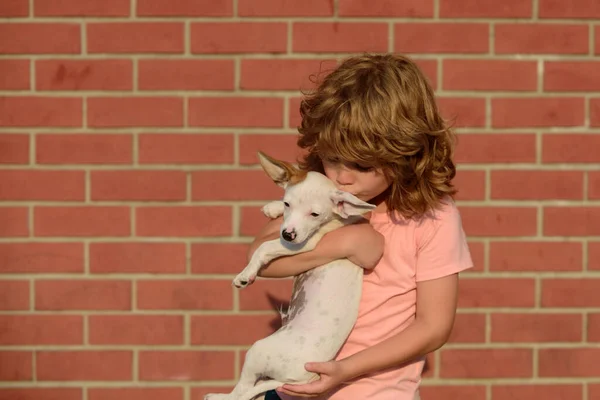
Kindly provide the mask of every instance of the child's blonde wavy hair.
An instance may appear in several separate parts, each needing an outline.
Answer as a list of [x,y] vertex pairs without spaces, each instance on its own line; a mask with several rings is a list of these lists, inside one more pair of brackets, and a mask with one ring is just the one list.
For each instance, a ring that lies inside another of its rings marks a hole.
[[427,80],[415,63],[406,57],[392,54],[380,55],[367,54],[346,59],[319,84],[315,91],[305,94],[300,107],[302,119],[298,146],[308,151],[298,163],[302,169],[323,172],[322,160],[334,160],[349,164],[382,169],[392,184],[387,192],[386,204],[390,213],[396,212],[407,218],[419,217],[440,205],[444,197],[454,195],[456,191],[451,182],[457,172],[453,160],[454,136],[440,115],[434,97],[434,93]]

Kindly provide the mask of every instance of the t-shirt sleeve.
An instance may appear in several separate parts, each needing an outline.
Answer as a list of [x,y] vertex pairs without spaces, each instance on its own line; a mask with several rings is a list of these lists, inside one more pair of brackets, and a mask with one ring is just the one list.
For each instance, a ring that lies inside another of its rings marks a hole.
[[449,201],[441,210],[436,210],[434,216],[426,219],[420,227],[420,235],[418,235],[417,248],[416,282],[435,279],[457,273],[473,267],[472,261],[462,224],[460,213],[453,202]]

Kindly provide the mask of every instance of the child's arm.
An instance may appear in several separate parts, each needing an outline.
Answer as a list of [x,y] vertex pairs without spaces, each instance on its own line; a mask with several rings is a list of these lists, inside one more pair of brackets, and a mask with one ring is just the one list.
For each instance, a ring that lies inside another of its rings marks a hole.
[[285,385],[277,390],[292,396],[307,397],[311,395],[324,393],[342,384],[360,376],[376,372],[403,364],[425,355],[441,347],[447,340],[451,332],[454,321],[457,303],[458,283],[458,274],[454,274],[441,278],[417,283],[417,308],[415,321],[403,331],[386,340],[339,361],[334,361],[323,363],[309,363],[305,366],[307,370],[320,374],[320,380],[308,384],[298,385]]
[[[325,234],[313,251],[292,256],[280,257],[261,269],[258,276],[274,278],[294,276],[311,269],[337,259],[347,258],[363,268],[368,269],[374,268],[383,254],[384,241],[383,236],[373,229],[368,223],[364,222],[346,226]],[[250,246],[248,254],[249,259],[254,252],[263,242],[279,238],[279,228],[282,221],[281,217],[268,222]]]

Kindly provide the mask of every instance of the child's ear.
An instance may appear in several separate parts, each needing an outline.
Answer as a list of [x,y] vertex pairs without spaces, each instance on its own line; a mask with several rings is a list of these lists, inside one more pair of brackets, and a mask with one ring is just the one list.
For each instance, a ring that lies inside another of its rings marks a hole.
[[339,215],[343,218],[347,218],[350,216],[354,216],[361,215],[377,207],[376,206],[365,202],[359,199],[350,193],[339,190],[334,190],[330,197],[333,204],[333,212]]
[[285,188],[291,183],[296,183],[304,179],[305,173],[301,171],[291,164],[281,160],[277,160],[259,151],[258,155],[261,166],[268,176],[279,186]]

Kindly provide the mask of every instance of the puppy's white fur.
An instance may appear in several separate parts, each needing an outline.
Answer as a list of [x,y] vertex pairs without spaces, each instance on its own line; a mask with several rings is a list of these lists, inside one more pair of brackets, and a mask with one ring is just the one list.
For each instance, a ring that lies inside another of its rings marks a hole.
[[[362,286],[363,270],[348,260],[342,258],[311,270],[295,277],[290,307],[283,319],[283,325],[277,332],[255,343],[248,351],[239,381],[230,394],[207,394],[204,400],[251,400],[286,383],[306,383],[318,379],[318,375],[304,370],[305,362],[325,362],[334,358],[348,336],[357,318]],[[338,190],[332,181],[322,174],[315,172],[303,173],[291,165],[259,153],[259,159],[264,170],[276,183],[286,189],[283,201],[272,202],[263,207],[263,212],[272,219],[284,215],[279,239],[265,242],[255,251],[248,265],[234,280],[233,284],[240,288],[252,283],[262,267],[277,257],[296,254],[313,250],[324,234],[347,224],[357,222],[362,214],[375,208],[349,193]]]

